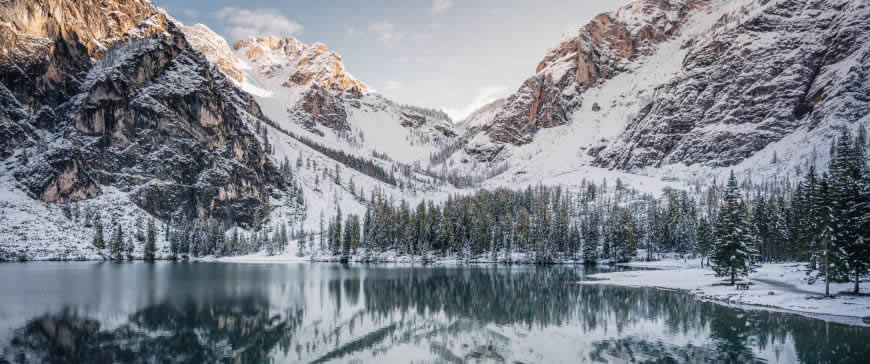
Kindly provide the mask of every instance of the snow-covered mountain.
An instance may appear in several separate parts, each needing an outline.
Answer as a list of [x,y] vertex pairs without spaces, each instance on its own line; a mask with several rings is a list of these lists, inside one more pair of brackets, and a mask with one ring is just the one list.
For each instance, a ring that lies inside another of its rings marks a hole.
[[[766,1],[762,0],[637,0],[613,12],[600,14],[549,49],[532,76],[495,112],[487,112],[488,120],[474,120],[481,132],[474,134],[457,160],[473,158],[479,161],[510,162],[512,171],[541,177],[600,167],[650,175],[691,175],[704,172],[719,174],[728,168],[750,171],[786,171],[813,158],[813,144],[824,150],[839,127],[853,129],[870,121],[870,105],[865,96],[870,90],[867,72],[870,60],[870,5],[864,0],[811,1],[807,0]],[[779,165],[769,163],[777,153]]]
[[382,96],[349,72],[340,56],[323,44],[265,36],[241,40],[232,45],[205,25],[184,26],[146,0],[97,1],[13,0],[0,2],[0,165],[0,258],[57,258],[57,240],[74,256],[94,259],[99,253],[88,244],[92,230],[73,223],[62,213],[71,201],[90,211],[102,211],[112,225],[126,225],[146,215],[164,219],[215,218],[246,227],[263,220],[316,231],[322,214],[365,212],[365,199],[375,191],[396,200],[446,199],[447,194],[470,191],[470,187],[523,187],[530,184],[576,184],[581,180],[619,179],[647,193],[696,178],[722,175],[732,168],[755,173],[793,173],[793,167],[827,155],[813,152],[814,146],[825,151],[838,129],[870,124],[870,22],[870,7],[865,0],[637,0],[613,12],[601,14],[562,39],[545,54],[534,73],[510,96],[490,103],[456,124],[442,111],[398,104]]
[[234,79],[241,88],[254,95],[268,117],[287,130],[325,144],[330,147],[361,156],[387,155],[399,162],[409,164],[426,160],[430,154],[456,136],[452,122],[446,114],[440,111],[398,104],[378,94],[363,82],[354,77],[345,67],[342,57],[322,43],[307,45],[294,38],[283,39],[272,36],[254,37],[238,41],[230,48],[224,39],[203,25],[183,28],[189,38],[203,40],[191,42],[222,70]]
[[0,3],[5,22],[0,23],[0,157],[0,192],[3,196],[3,223],[0,229],[3,253],[30,257],[40,241],[58,240],[73,244],[89,240],[92,233],[83,234],[59,217],[58,208],[79,201],[94,214],[102,214],[108,223],[130,221],[135,216],[149,215],[162,219],[217,218],[231,220],[246,227],[273,208],[275,192],[286,187],[256,136],[248,128],[267,121],[256,102],[238,88],[192,47],[176,24],[147,0],[91,1],[16,0]]

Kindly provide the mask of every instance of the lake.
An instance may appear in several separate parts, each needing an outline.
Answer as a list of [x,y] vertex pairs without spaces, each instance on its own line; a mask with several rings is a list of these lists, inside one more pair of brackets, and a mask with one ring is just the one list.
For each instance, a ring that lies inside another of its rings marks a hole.
[[791,313],[739,309],[696,300],[686,294],[652,289],[576,285],[585,276],[608,268],[513,266],[457,266],[421,267],[324,264],[146,263],[71,262],[0,263],[0,362],[57,363],[149,362],[300,363],[529,363],[628,362],[696,363],[705,362],[866,363],[870,357],[870,328],[831,323]]

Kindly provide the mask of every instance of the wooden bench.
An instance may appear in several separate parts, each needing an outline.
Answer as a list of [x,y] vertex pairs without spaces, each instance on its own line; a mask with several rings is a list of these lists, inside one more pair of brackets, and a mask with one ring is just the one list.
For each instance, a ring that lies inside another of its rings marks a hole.
[[750,285],[747,281],[746,283],[736,283],[736,286],[737,290],[748,290]]

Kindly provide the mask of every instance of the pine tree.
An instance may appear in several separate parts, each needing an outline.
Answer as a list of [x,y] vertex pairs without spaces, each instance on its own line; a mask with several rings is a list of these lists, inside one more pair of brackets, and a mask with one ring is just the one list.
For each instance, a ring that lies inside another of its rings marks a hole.
[[695,250],[701,257],[701,265],[703,266],[705,257],[709,257],[713,248],[715,239],[712,224],[706,218],[702,218],[699,222]]
[[576,258],[576,253],[578,248],[581,244],[581,240],[580,231],[577,225],[573,225],[571,229],[569,240],[569,246],[570,244],[569,253],[569,257],[572,261],[576,261],[577,257]]
[[730,277],[731,285],[735,284],[736,278],[742,276],[746,276],[754,271],[755,263],[754,237],[751,232],[751,225],[748,220],[746,212],[740,197],[740,193],[736,178],[732,170],[725,191],[724,204],[721,209],[716,230],[716,238],[714,242],[714,248],[711,257],[712,267],[718,277]]
[[339,255],[340,251],[342,239],[342,215],[341,208],[339,205],[337,208],[337,212],[332,231],[332,240],[330,246],[333,255]]
[[342,236],[341,247],[341,254],[343,260],[348,260],[351,255],[352,240],[353,230],[353,215],[351,215],[346,222],[344,228],[344,232]]
[[860,276],[866,271],[870,262],[870,252],[859,231],[862,220],[865,216],[865,210],[860,202],[862,172],[866,169],[863,162],[862,147],[858,139],[854,144],[848,131],[844,130],[836,143],[836,154],[833,158],[830,170],[830,193],[831,217],[830,222],[832,253],[838,257],[831,268],[836,270],[835,277],[850,276],[854,278],[854,293],[859,293],[859,286]]
[[637,238],[635,225],[633,222],[631,215],[627,209],[621,208],[615,213],[616,218],[612,225],[613,231],[611,238],[614,243],[614,258],[619,262],[626,262],[636,255]]
[[[300,232],[300,234],[299,239],[297,245],[298,243],[297,256],[301,257],[305,255],[306,243],[306,234],[304,230]],[[312,236],[312,240],[313,238],[313,234],[311,234]]]
[[143,256],[146,261],[152,261],[155,259],[156,247],[156,227],[153,219],[149,219],[147,227],[147,233],[145,246]]
[[[324,215],[323,210],[321,210],[320,215],[320,224],[319,245],[319,249],[322,251],[324,248]],[[309,247],[312,248],[314,247]]]
[[592,212],[585,220],[584,227],[581,232],[583,236],[583,259],[586,264],[592,264],[597,263],[600,237],[599,226],[599,218],[597,212]]
[[111,255],[116,259],[121,259],[122,255],[122,251],[124,250],[124,238],[122,229],[120,224],[116,224],[115,230],[112,237],[111,246]]
[[99,215],[97,215],[94,220],[95,234],[92,242],[95,247],[99,249],[104,249],[105,245],[103,233],[103,225],[101,219]]

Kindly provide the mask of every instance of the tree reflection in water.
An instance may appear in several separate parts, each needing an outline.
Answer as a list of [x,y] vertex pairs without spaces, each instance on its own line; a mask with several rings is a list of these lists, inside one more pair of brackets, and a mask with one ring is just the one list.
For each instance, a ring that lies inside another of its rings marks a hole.
[[200,363],[231,362],[257,363],[267,361],[272,350],[276,348],[286,354],[290,351],[292,336],[300,324],[303,314],[301,310],[279,314],[271,314],[263,297],[247,297],[234,301],[225,301],[203,306],[192,304],[178,305],[166,303],[150,306],[130,316],[127,321],[118,327],[104,328],[99,321],[79,317],[70,310],[34,319],[17,332],[11,343],[12,361],[40,363],[66,363],[77,362],[100,363],[123,362],[159,363],[180,362]]
[[[68,363],[77,362],[216,362],[238,363],[283,362],[384,362],[420,360],[430,362],[660,362],[683,363],[716,362],[861,362],[870,356],[870,330],[864,327],[838,325],[793,314],[732,308],[698,301],[687,295],[659,290],[575,285],[583,276],[583,270],[575,267],[471,267],[395,268],[357,266],[303,265],[278,275],[259,274],[254,277],[267,282],[256,290],[218,289],[205,297],[165,300],[145,306],[119,321],[89,318],[70,307],[35,318],[16,330],[2,357],[12,362]],[[222,265],[203,265],[220,271]]]

